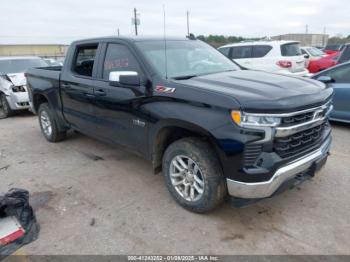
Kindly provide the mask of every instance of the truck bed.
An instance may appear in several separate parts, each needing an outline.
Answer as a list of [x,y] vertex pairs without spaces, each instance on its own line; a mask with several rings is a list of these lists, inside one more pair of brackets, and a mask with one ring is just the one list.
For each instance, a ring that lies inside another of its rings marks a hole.
[[[33,103],[33,94],[40,93],[44,92],[52,97],[56,97],[57,104],[55,104],[57,110],[61,110],[60,100],[59,96],[60,92],[60,82],[61,72],[62,66],[56,66],[54,67],[45,67],[35,68],[29,69],[26,73],[27,83],[29,94],[30,102]],[[32,108],[34,113],[38,108]]]

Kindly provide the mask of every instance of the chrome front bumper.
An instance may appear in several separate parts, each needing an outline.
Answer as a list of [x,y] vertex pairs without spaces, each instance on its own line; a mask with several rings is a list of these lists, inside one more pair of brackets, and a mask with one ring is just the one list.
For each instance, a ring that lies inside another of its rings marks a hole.
[[296,175],[308,170],[312,165],[326,157],[329,151],[332,139],[330,135],[319,149],[292,162],[284,166],[277,170],[269,181],[260,182],[254,183],[248,183],[227,179],[227,183],[228,191],[229,195],[234,197],[246,199],[256,199],[269,197],[274,194],[281,185],[285,182],[291,179],[296,176]]

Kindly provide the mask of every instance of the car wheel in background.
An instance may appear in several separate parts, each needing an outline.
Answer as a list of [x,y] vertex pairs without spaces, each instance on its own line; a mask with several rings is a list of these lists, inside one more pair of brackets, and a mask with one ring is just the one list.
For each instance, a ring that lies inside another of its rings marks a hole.
[[3,119],[8,117],[12,115],[13,113],[13,112],[10,107],[7,101],[5,94],[1,93],[3,94],[0,94],[0,119]]
[[38,111],[39,123],[42,132],[46,139],[50,142],[58,142],[66,138],[66,132],[63,132],[59,130],[55,119],[52,111],[47,103],[42,103],[44,104],[41,104]]
[[163,157],[163,172],[166,184],[172,196],[180,205],[189,210],[194,212],[201,213],[207,212],[219,206],[227,195],[227,187],[220,164],[214,152],[208,143],[198,138],[184,138],[175,142],[168,147]]

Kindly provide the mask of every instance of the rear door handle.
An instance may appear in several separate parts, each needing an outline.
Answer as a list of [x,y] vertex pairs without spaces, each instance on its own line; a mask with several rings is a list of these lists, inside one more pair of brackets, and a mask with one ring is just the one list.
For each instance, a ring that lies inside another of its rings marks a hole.
[[63,83],[62,82],[61,87],[67,89],[71,89],[71,85],[67,83]]
[[98,89],[100,90],[95,90],[94,93],[96,96],[106,96],[106,92],[102,89]]

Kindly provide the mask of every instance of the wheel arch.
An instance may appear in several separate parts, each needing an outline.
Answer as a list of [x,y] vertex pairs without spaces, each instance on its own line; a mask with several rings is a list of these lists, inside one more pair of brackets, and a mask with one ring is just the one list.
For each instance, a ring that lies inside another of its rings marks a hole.
[[38,110],[41,104],[45,103],[49,103],[49,100],[45,95],[41,93],[38,93],[33,95],[33,108],[35,112],[38,112]]
[[[215,152],[216,154],[217,149],[214,136],[207,130],[195,124],[184,121],[172,120],[166,122],[160,125],[154,131],[151,136],[151,143],[150,145],[152,162],[154,173],[159,173],[162,169],[162,159],[165,151],[169,145],[178,140],[187,137],[196,137],[207,141]],[[221,163],[220,157],[219,162]]]

